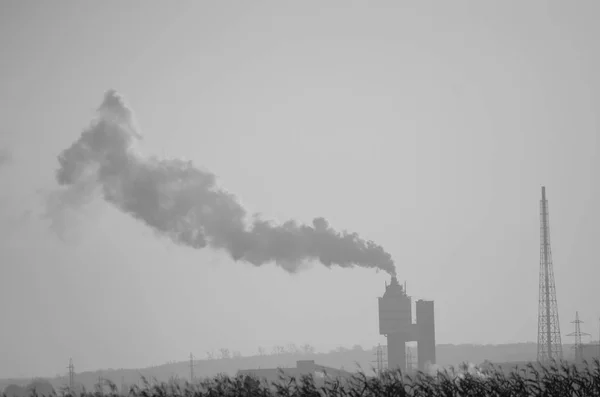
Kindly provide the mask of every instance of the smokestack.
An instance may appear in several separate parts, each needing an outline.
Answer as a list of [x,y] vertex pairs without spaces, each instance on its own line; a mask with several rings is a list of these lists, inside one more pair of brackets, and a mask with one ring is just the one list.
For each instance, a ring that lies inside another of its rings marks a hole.
[[64,197],[77,198],[79,202],[90,198],[92,194],[99,191],[104,200],[179,244],[199,249],[206,247],[224,250],[236,261],[242,260],[257,266],[273,262],[292,274],[304,260],[317,260],[326,266],[375,268],[395,276],[395,266],[390,254],[373,242],[362,239],[355,233],[335,231],[324,218],[315,218],[311,225],[302,225],[290,220],[280,225],[257,218],[246,224],[247,212],[239,203],[235,196],[219,188],[213,174],[195,167],[190,161],[143,156],[135,149],[141,138],[132,112],[123,99],[115,90],[108,90],[97,113],[97,117],[73,144],[59,155],[56,179],[68,193]]

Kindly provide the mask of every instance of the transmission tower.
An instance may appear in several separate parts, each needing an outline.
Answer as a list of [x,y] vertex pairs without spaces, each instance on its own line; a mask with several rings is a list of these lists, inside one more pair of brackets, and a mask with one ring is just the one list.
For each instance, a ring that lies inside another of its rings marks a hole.
[[407,371],[412,371],[414,362],[413,357],[413,351],[411,347],[409,346],[407,346],[405,347],[406,351],[406,367]]
[[538,349],[537,360],[540,362],[547,362],[553,360],[560,361],[563,357],[559,320],[551,250],[548,203],[546,199],[545,187],[542,187],[542,198],[540,204],[541,237],[540,252],[539,295],[538,324]]
[[384,348],[379,344],[376,349],[376,359],[375,364],[376,362],[376,367],[377,375],[381,374],[385,368],[385,362],[386,362],[384,354]]
[[194,379],[194,368],[193,355],[191,352],[189,357],[190,359],[190,383],[192,383]]
[[584,322],[579,319],[578,311],[577,310],[575,320],[571,322],[575,325],[575,331],[566,336],[575,336],[575,343],[573,347],[575,351],[575,359],[576,363],[581,363],[583,360],[583,353],[582,336],[589,336],[589,334],[581,332],[580,324]]
[[74,375],[75,375],[73,362],[71,357],[69,361],[69,366],[67,367],[69,371],[69,388],[72,393],[74,386]]

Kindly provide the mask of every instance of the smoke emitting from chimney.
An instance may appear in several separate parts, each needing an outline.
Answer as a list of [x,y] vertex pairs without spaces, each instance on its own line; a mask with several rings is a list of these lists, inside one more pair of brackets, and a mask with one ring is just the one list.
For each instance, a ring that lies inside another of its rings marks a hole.
[[273,262],[293,274],[304,260],[316,260],[327,266],[376,268],[395,276],[395,266],[390,254],[374,242],[361,239],[356,233],[338,232],[331,228],[325,218],[315,218],[311,225],[302,225],[291,220],[279,225],[258,218],[246,223],[246,212],[234,196],[219,188],[214,175],[196,167],[189,161],[144,156],[136,150],[136,145],[141,139],[133,114],[121,96],[114,90],[108,90],[97,113],[97,117],[73,144],[59,155],[56,179],[68,192],[67,197],[79,196],[78,201],[89,199],[95,190],[100,192],[104,200],[170,238],[173,242],[198,249],[209,247],[225,251],[236,261],[242,260],[257,266]]

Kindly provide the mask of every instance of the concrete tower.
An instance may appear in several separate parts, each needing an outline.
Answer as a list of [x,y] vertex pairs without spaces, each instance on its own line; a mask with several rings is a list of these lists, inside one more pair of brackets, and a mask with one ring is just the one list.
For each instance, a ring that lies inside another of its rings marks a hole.
[[406,372],[406,342],[417,341],[418,368],[423,371],[427,365],[436,363],[435,342],[434,302],[420,300],[416,302],[416,311],[417,323],[412,323],[412,304],[411,299],[399,283],[396,277],[393,277],[390,285],[386,285],[386,290],[383,296],[379,298],[379,334],[387,336],[387,360],[389,369],[399,369]]

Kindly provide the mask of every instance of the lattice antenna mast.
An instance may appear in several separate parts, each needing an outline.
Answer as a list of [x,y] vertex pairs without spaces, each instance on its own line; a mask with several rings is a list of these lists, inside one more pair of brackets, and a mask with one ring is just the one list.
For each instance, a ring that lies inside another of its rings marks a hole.
[[539,289],[538,332],[538,356],[537,358],[539,362],[547,362],[553,360],[557,361],[562,360],[563,356],[555,285],[550,240],[549,216],[548,203],[546,199],[545,187],[542,187],[542,198],[540,204],[540,213],[541,229]]
[[581,332],[581,328],[580,324],[584,322],[579,319],[578,311],[577,310],[575,320],[570,323],[574,324],[575,330],[574,332],[567,335],[568,336],[575,336],[575,343],[573,347],[575,351],[575,358],[576,362],[581,362],[583,357],[583,351],[582,336],[589,336],[589,334]]

